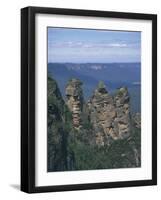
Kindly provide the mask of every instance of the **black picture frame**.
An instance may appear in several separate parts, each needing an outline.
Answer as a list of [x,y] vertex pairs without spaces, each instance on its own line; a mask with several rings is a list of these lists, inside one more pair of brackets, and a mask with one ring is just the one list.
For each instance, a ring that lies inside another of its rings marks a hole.
[[[21,190],[28,193],[47,192],[65,191],[72,190],[96,189],[103,188],[110,188],[125,187],[138,186],[157,185],[157,15],[151,14],[127,13],[90,10],[63,9],[57,8],[31,7],[21,8]],[[35,14],[52,14],[69,15],[78,16],[103,17],[114,18],[129,19],[148,20],[152,20],[152,179],[148,180],[128,181],[99,183],[81,184],[70,185],[48,186],[36,187],[35,184],[35,119],[35,53]]]

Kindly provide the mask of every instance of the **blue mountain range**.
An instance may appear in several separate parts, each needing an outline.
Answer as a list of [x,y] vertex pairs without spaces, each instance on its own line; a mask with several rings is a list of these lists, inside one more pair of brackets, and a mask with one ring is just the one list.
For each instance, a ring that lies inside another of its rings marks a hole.
[[140,112],[141,110],[141,63],[48,63],[48,72],[57,82],[61,92],[65,99],[65,86],[69,79],[73,78],[77,78],[81,80],[83,84],[83,88],[84,96],[86,100],[91,96],[98,83],[100,80],[104,82],[108,91],[111,93],[115,92],[117,88],[124,86],[127,87],[131,98],[131,104],[132,112]]

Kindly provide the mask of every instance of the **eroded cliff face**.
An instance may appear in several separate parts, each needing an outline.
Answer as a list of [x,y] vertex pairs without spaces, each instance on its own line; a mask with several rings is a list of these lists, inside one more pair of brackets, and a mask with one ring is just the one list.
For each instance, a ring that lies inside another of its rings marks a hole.
[[[92,130],[94,134],[95,139],[94,143],[102,146],[106,145],[110,145],[111,140],[115,140],[122,139],[129,137],[130,133],[130,126],[131,128],[130,121],[130,100],[127,88],[123,87],[119,88],[114,96],[110,95],[107,90],[103,82],[100,82],[94,91],[93,95],[88,101],[86,105],[86,111],[85,111],[88,116],[89,121],[92,126]],[[79,130],[82,126],[82,115],[84,103],[83,98],[82,83],[77,79],[72,79],[67,83],[66,90],[66,96],[67,100],[66,103],[72,114],[73,127]]]
[[95,134],[96,140],[96,144],[100,145],[104,145],[108,143],[109,139],[109,135],[113,137],[114,135],[112,127],[113,122],[116,116],[116,112],[113,99],[107,91],[103,83],[100,83],[96,89],[95,90],[93,95],[88,102],[89,114],[90,121],[93,126],[93,127]]
[[83,108],[83,92],[81,87],[82,83],[77,79],[72,79],[67,83],[66,90],[66,96],[67,100],[66,102],[68,106],[68,107],[72,113],[73,122],[73,126],[78,129],[81,127],[81,123],[82,119],[81,120],[81,115]]
[[65,112],[66,106],[64,101],[62,97],[57,84],[55,80],[54,80],[50,77],[48,77],[48,94],[47,92],[48,98],[48,122],[47,120],[48,126],[47,125],[48,129],[47,128],[48,134],[48,141],[47,145],[48,155],[48,171],[66,170],[67,168],[67,155],[66,157],[67,151],[67,132],[65,129],[65,124],[69,122],[66,119]]
[[119,88],[115,96],[113,98],[108,92],[104,84],[100,82],[95,90],[93,95],[88,102],[89,113],[89,117],[95,133],[96,140],[96,144],[101,145],[109,145],[111,140],[123,139],[129,136],[130,134],[130,120],[129,101],[129,97],[128,92],[126,88]]
[[139,113],[137,113],[133,115],[133,118],[134,126],[139,129],[141,128],[141,114]]
[[127,168],[132,167],[140,167],[141,163],[141,117],[139,113],[134,114],[131,119],[130,106],[130,100],[127,88],[122,87],[118,89],[114,95],[111,95],[107,90],[103,82],[100,82],[87,102],[84,101],[83,97],[82,82],[77,79],[72,79],[67,83],[66,90],[66,100],[62,97],[56,81],[49,77],[48,78],[48,171],[80,170],[99,169]]
[[114,121],[114,129],[117,134],[117,138],[123,139],[124,138],[128,137],[130,134],[130,126],[131,128],[130,119],[130,99],[127,88],[123,87],[119,89],[118,90],[115,97],[114,98],[115,105],[116,111],[116,117]]

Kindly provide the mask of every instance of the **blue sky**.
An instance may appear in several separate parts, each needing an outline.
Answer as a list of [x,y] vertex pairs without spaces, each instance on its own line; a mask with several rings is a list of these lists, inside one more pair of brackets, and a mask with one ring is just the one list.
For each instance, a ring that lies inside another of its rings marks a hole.
[[83,29],[61,28],[48,28],[48,62],[65,62],[82,63],[91,62],[89,63],[96,62],[100,63],[117,62],[141,62],[141,32],[114,31],[100,30]]

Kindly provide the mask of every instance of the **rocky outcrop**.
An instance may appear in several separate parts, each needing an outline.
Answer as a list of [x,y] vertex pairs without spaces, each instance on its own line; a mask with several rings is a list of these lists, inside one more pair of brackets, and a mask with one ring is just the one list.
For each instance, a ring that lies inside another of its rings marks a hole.
[[48,152],[48,172],[57,171],[78,170],[109,169],[118,168],[141,167],[141,122],[139,113],[135,114],[131,120],[130,113],[130,100],[127,88],[122,87],[118,89],[115,95],[111,95],[107,90],[103,82],[99,83],[89,101],[86,104],[83,98],[82,83],[77,79],[72,79],[67,83],[66,90],[66,98],[64,101],[56,81],[49,76],[48,79],[48,124],[47,128],[48,136],[47,134],[48,140],[47,146]]
[[73,123],[73,125],[74,127],[79,129],[81,126],[81,114],[83,107],[83,94],[81,86],[82,84],[80,80],[76,79],[72,79],[67,83],[66,90],[66,96],[67,100],[66,102],[68,106],[68,107],[72,113]]
[[93,127],[95,134],[96,140],[96,144],[101,145],[107,145],[109,144],[111,139],[113,140],[122,139],[128,137],[130,133],[130,122],[129,101],[129,97],[128,92],[126,88],[120,88],[114,98],[109,94],[103,82],[100,82],[95,90],[93,95],[88,102],[89,114],[90,121],[93,126]]
[[93,126],[93,127],[95,134],[96,140],[96,144],[100,145],[104,145],[108,143],[109,139],[108,141],[110,135],[113,136],[112,124],[116,116],[116,112],[115,110],[113,98],[111,96],[107,91],[104,84],[101,81],[95,90],[93,95],[88,102],[89,114],[90,121]]
[[48,126],[47,125],[48,139],[47,149],[48,151],[48,172],[53,171],[62,170],[66,170],[67,168],[67,157],[66,159],[67,145],[66,140],[67,136],[67,132],[65,129],[65,123],[69,123],[66,118],[64,111],[65,109],[67,110],[65,103],[62,97],[56,81],[54,80],[50,77],[48,77],[48,94],[47,92],[48,98],[48,118],[47,122]]
[[121,139],[128,137],[130,134],[130,103],[129,105],[130,99],[127,88],[123,87],[118,89],[116,94],[114,98],[115,105],[116,111],[116,117],[114,121],[114,129],[116,133],[117,131],[117,137]]
[[139,129],[141,128],[141,114],[139,113],[137,113],[133,115],[133,118],[134,126]]
[[[94,92],[92,96],[87,103],[86,108],[86,115],[88,115],[89,122],[92,126],[92,130],[94,134],[95,138],[95,143],[100,146],[109,145],[111,140],[115,140],[127,138],[130,134],[131,127],[130,118],[130,103],[129,105],[130,100],[127,88],[123,87],[119,88],[114,96],[110,95],[105,86],[103,82],[99,82],[99,83]],[[84,104],[83,98],[82,83],[77,79],[72,79],[67,83],[66,90],[66,96],[67,100],[66,103],[69,109],[72,113],[73,128],[80,129],[82,126],[82,116]]]

